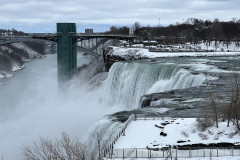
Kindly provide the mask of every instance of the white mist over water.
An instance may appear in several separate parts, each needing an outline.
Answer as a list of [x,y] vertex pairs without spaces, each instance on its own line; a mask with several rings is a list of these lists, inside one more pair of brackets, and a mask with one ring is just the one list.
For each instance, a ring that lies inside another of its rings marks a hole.
[[32,144],[33,140],[38,140],[40,135],[41,136],[53,139],[60,137],[62,132],[65,132],[71,136],[78,136],[83,142],[89,133],[89,128],[97,121],[101,119],[105,115],[118,111],[117,108],[109,108],[102,105],[102,92],[101,88],[89,89],[88,85],[79,79],[76,79],[69,91],[59,93],[56,75],[57,74],[56,65],[56,55],[48,55],[48,58],[34,60],[26,64],[26,69],[16,72],[16,76],[14,78],[10,79],[1,80],[0,91],[0,155],[3,155],[4,160],[10,160],[23,159],[21,147],[25,144]]

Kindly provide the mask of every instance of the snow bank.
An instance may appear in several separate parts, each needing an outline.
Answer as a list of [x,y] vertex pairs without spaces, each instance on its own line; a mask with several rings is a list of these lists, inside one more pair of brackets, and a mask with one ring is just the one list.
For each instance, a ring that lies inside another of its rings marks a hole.
[[20,70],[26,67],[25,66],[25,65],[20,66],[16,65],[13,65],[12,68],[13,73],[14,72],[18,70]]
[[151,52],[147,49],[141,48],[128,48],[116,47],[112,47],[112,51],[109,53],[111,54],[123,57],[129,57],[129,56],[137,58],[141,57],[142,58],[150,58],[167,57],[201,57],[220,56],[233,56],[240,55],[240,52]]
[[6,77],[7,78],[15,76],[13,75],[15,74],[4,72],[0,72],[0,78],[5,78]]

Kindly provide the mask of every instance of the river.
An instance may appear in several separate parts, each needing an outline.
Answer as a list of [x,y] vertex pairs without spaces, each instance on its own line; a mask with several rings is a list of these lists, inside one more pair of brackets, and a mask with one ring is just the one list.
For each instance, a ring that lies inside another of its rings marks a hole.
[[[18,71],[14,73],[15,77],[11,78],[4,78],[0,79],[0,95],[1,109],[1,113],[5,113],[1,115],[0,120],[3,119],[7,119],[3,115],[7,116],[6,112],[11,112],[12,109],[14,109],[25,94],[26,93],[31,93],[32,97],[37,97],[37,94],[40,88],[38,87],[43,87],[44,84],[46,88],[50,86],[50,88],[47,88],[52,90],[57,93],[57,85],[58,87],[57,80],[57,63],[56,54],[49,54],[46,58],[36,59],[33,60],[25,63],[26,67],[22,70]],[[84,59],[81,54],[78,54],[78,66],[81,66],[85,64],[88,64],[89,60],[90,59]],[[45,90],[48,91],[50,90]]]

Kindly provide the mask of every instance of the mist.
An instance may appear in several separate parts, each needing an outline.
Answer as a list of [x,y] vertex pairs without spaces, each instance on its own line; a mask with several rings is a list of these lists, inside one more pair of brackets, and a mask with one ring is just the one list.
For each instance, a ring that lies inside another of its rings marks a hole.
[[85,81],[78,78],[74,79],[69,90],[62,92],[58,90],[56,63],[56,55],[48,55],[48,57],[44,59],[35,60],[27,63],[25,69],[17,72],[14,78],[1,81],[0,90],[0,106],[1,110],[0,115],[0,153],[4,160],[23,159],[21,148],[26,145],[38,140],[39,136],[53,139],[61,137],[61,133],[64,132],[73,137],[78,137],[84,142],[88,136],[89,130],[93,124],[102,119],[106,115],[119,110],[118,108],[104,106],[102,97],[103,93],[103,86],[93,87],[88,85]]

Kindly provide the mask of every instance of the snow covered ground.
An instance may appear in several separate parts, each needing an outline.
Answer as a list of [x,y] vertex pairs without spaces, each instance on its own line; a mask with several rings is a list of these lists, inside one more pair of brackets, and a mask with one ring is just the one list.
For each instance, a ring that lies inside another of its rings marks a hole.
[[[173,146],[174,145],[181,145],[201,143],[205,144],[214,143],[227,142],[229,143],[240,144],[240,135],[235,133],[237,129],[233,126],[227,127],[226,122],[219,122],[219,129],[214,126],[209,128],[203,132],[198,129],[196,121],[196,118],[178,118],[174,119],[170,118],[164,118],[156,120],[140,120],[132,121],[125,131],[126,136],[121,136],[117,142],[114,146],[115,149],[120,148],[147,148],[145,147],[154,148],[160,148],[165,147],[169,145]],[[163,132],[167,134],[167,136],[160,136],[160,132]],[[179,141],[187,141],[184,143],[176,143]],[[163,123],[167,123],[165,122],[171,123],[164,126]],[[158,127],[165,127],[162,129]],[[155,125],[160,126],[156,127]]]
[[233,42],[228,45],[218,42],[215,46],[215,42],[211,42],[210,46],[205,44],[206,43],[201,43],[196,45],[188,43],[181,45],[182,44],[176,45],[169,45],[147,46],[145,47],[141,44],[135,44],[130,47],[131,46],[125,47],[112,47],[112,52],[111,50],[110,54],[121,56],[124,57],[128,56],[136,58],[147,58],[168,57],[195,57],[216,56],[227,56],[240,55],[240,49],[239,45]]
[[147,49],[141,48],[127,48],[117,47],[113,47],[112,46],[113,50],[111,53],[111,54],[120,56],[125,57],[125,56],[129,56],[137,58],[139,57],[144,58],[150,58],[167,57],[193,57],[218,56],[231,56],[240,55],[240,52],[234,51],[236,52],[218,52],[220,51],[214,52],[151,52]]
[[[196,118],[164,118],[144,119],[144,118],[133,121],[128,126],[125,131],[125,135],[121,136],[115,144],[113,148],[113,159],[122,159],[124,154],[125,159],[138,157],[139,160],[144,159],[161,159],[171,153],[173,159],[177,157],[179,160],[190,159],[188,160],[208,159],[212,156],[214,160],[225,160],[231,159],[236,160],[240,160],[240,149],[222,148],[203,149],[189,150],[190,149],[182,150],[172,148],[169,153],[169,150],[161,150],[161,148],[170,146],[178,146],[190,144],[206,144],[215,143],[213,144],[222,143],[232,143],[236,145],[240,145],[240,134],[236,132],[236,128],[233,126],[227,127],[226,122],[219,122],[219,129],[214,126],[208,128],[204,131],[199,130],[197,126]],[[161,131],[162,132],[168,135],[165,136],[160,135]],[[157,150],[153,150],[154,147]],[[150,150],[147,148],[151,148]]]
[[[167,45],[159,44],[156,46],[145,46],[145,48],[149,48],[153,50],[170,51],[195,51],[193,50],[200,51],[214,51],[235,52],[240,51],[240,45],[239,43],[231,42],[227,44],[226,42],[217,42],[213,41],[209,43],[206,43],[208,44],[202,42],[197,44],[186,43],[184,44],[179,44]],[[133,44],[132,47],[139,48],[144,48],[144,45],[142,44]],[[127,45],[128,47],[130,46],[128,45]]]

